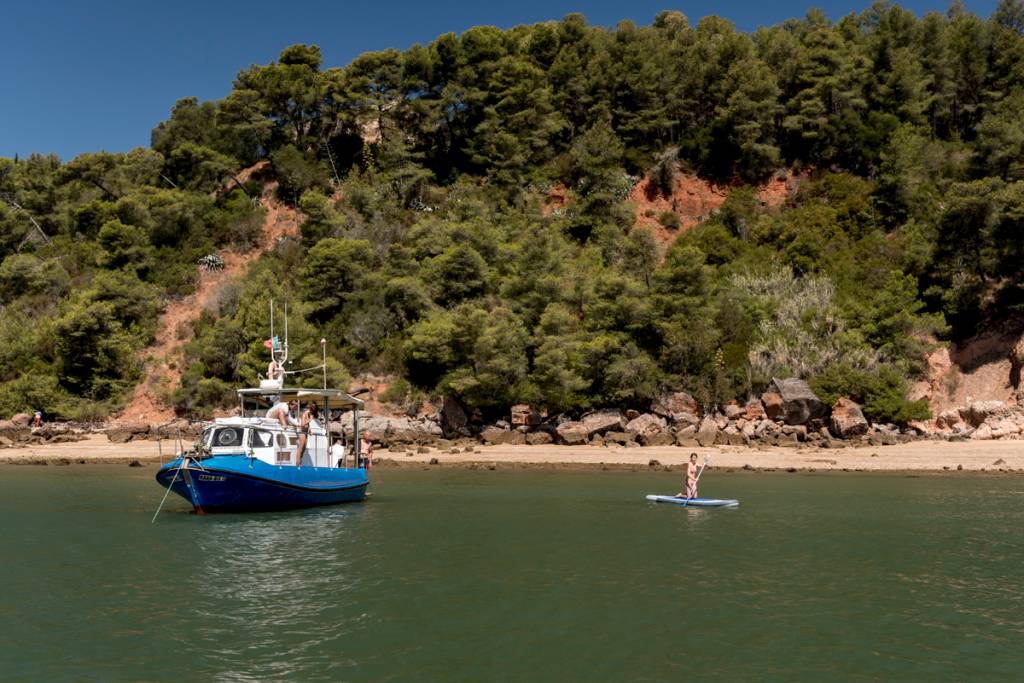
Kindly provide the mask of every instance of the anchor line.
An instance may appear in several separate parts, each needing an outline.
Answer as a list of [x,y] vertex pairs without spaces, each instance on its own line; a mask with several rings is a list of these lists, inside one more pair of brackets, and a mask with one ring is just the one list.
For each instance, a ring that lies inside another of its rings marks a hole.
[[155,521],[165,502],[167,497],[171,491],[176,479],[182,468],[181,466],[175,470],[175,474],[167,488],[167,490],[160,503],[151,521],[151,524],[155,523]]

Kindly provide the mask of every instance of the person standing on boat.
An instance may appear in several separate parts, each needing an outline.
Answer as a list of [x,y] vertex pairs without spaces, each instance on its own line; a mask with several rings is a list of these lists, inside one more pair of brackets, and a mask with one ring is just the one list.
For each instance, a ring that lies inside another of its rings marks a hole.
[[318,411],[318,407],[316,403],[310,403],[305,411],[302,413],[299,424],[299,438],[294,460],[294,464],[297,466],[301,465],[303,455],[305,451],[311,428],[318,426],[317,418],[319,417]]
[[[685,497],[691,499],[697,497],[697,486],[698,468],[697,463],[698,457],[697,453],[691,453],[689,461],[686,466],[685,491]],[[684,494],[681,492],[676,494],[676,497],[684,497]]]
[[331,457],[331,461],[335,462],[335,466],[339,468],[344,466],[345,450],[340,437],[334,439],[334,442],[330,450]]
[[368,431],[361,434],[359,451],[360,453],[360,466],[368,470],[372,467],[372,446],[371,435]]
[[290,413],[296,409],[297,405],[295,401],[287,402],[280,401],[276,403],[266,412],[266,419],[276,419],[283,429],[289,426],[298,426],[299,423],[292,418]]

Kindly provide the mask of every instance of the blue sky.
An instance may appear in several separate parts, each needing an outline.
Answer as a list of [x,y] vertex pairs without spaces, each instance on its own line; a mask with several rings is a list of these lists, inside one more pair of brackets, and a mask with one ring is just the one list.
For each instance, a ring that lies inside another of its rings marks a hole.
[[[66,160],[83,151],[121,151],[148,144],[150,131],[179,97],[220,98],[228,92],[234,75],[244,66],[271,62],[282,48],[295,42],[320,44],[326,66],[342,66],[361,52],[392,47],[403,49],[416,42],[426,43],[445,31],[460,32],[473,25],[488,24],[504,27],[559,18],[570,12],[583,12],[591,24],[610,26],[625,18],[647,25],[662,8],[683,11],[693,24],[707,14],[723,15],[744,31],[804,14],[810,5],[821,7],[832,19],[866,8],[871,0],[849,0],[756,2],[732,0],[673,3],[669,0],[594,1],[524,0],[495,4],[480,0],[377,0],[373,2],[302,0],[295,2],[196,0],[25,0],[9,1],[3,11],[4,45],[0,63],[0,157],[54,152]],[[931,10],[944,11],[948,1],[911,0],[900,4],[919,15]],[[968,9],[984,17],[991,13],[997,0],[965,0]]]

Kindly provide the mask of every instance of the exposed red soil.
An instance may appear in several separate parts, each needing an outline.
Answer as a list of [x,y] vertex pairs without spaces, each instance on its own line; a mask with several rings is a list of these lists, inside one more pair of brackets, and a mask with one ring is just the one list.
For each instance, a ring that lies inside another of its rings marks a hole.
[[[680,234],[708,219],[721,207],[730,192],[742,185],[736,184],[715,184],[690,173],[678,173],[674,176],[671,190],[667,195],[646,176],[635,185],[629,196],[629,201],[634,204],[635,216],[634,227],[645,227],[651,230],[662,251],[666,250]],[[756,194],[763,208],[775,208],[782,205],[797,189],[799,185],[807,177],[788,170],[779,173],[757,187]],[[665,227],[660,220],[667,214],[674,214],[679,228]]]
[[546,217],[550,217],[554,212],[563,210],[568,202],[567,195],[568,191],[564,184],[560,183],[555,183],[548,188],[542,207],[542,214]]
[[266,180],[269,163],[261,162],[238,173],[238,179],[245,183],[251,179],[263,182],[259,200],[266,212],[258,247],[243,253],[228,248],[218,251],[225,267],[218,271],[201,271],[195,291],[186,297],[169,302],[159,316],[157,330],[153,343],[138,354],[144,365],[144,375],[124,409],[111,420],[115,423],[159,423],[175,418],[174,410],[164,402],[180,380],[182,372],[181,361],[181,350],[192,337],[192,323],[204,308],[214,300],[221,287],[244,274],[250,264],[264,252],[273,249],[282,237],[297,235],[301,217],[294,208],[281,204],[275,197],[277,182]]
[[1012,383],[1012,371],[1011,352],[1020,341],[1020,336],[985,332],[963,342],[934,350],[926,359],[928,365],[925,379],[913,384],[908,397],[913,400],[927,399],[934,419],[943,411],[964,406],[973,401],[997,400],[1009,404],[1016,400],[1015,389]]

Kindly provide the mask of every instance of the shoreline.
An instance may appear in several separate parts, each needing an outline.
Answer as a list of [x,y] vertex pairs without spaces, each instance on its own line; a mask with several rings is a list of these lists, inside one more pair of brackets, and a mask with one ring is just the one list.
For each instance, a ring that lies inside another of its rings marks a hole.
[[[676,446],[626,447],[561,446],[551,445],[475,445],[470,453],[463,449],[457,453],[433,449],[421,452],[414,446],[393,450],[375,450],[375,466],[385,469],[437,467],[476,469],[625,470],[678,469],[696,452],[701,463],[709,457],[709,467],[720,470],[812,472],[870,472],[900,474],[955,474],[959,472],[1024,475],[1024,441],[914,441],[890,446],[847,447],[842,449],[767,447],[680,447]],[[154,466],[171,459],[173,442],[141,441],[111,443],[105,435],[95,434],[81,441],[8,448],[0,451],[0,465],[58,465],[107,464],[126,465],[135,461],[144,466]]]

